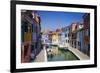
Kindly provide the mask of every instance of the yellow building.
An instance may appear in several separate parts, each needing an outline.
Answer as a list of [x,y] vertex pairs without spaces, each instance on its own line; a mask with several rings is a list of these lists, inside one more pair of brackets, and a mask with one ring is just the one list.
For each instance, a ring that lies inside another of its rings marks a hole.
[[59,41],[59,37],[57,32],[53,32],[52,35],[52,44],[57,45],[58,45]]
[[56,29],[56,31],[49,31],[48,35],[49,37],[49,39],[53,45],[59,45],[60,35],[59,35],[61,31],[61,29]]

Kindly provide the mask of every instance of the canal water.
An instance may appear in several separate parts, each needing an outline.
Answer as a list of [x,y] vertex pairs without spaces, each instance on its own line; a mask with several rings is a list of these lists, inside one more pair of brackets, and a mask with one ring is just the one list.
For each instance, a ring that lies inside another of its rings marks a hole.
[[60,48],[56,45],[51,45],[47,47],[47,60],[50,61],[63,61],[76,60],[80,60],[76,57],[78,56],[75,56],[72,52],[67,49],[63,48]]

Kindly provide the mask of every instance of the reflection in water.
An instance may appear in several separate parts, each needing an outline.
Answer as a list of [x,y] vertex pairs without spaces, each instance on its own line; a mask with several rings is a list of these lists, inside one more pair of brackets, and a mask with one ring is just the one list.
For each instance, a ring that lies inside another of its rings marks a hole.
[[47,57],[48,61],[59,61],[72,60],[79,60],[72,52],[68,50],[63,48],[59,48],[58,46],[54,45],[50,45],[47,49]]

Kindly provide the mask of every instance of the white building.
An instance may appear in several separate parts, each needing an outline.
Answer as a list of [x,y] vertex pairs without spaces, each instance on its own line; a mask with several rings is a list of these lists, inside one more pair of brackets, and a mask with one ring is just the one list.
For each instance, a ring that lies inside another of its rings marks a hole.
[[62,28],[62,42],[64,46],[64,47],[68,47],[69,45],[69,41],[70,43],[69,37],[70,35],[69,34],[70,26],[65,26],[67,27]]
[[49,39],[48,34],[44,33],[42,33],[42,37],[41,41],[42,39],[42,44],[49,44]]

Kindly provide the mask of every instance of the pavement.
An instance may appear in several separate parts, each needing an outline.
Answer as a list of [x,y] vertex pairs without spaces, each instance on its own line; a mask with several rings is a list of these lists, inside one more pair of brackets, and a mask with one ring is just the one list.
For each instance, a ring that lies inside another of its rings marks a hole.
[[77,49],[70,47],[67,49],[71,51],[81,60],[89,60],[91,58],[85,54],[81,52]]
[[33,61],[36,62],[46,62],[47,60],[47,58],[45,46],[38,55],[37,55],[35,60]]

